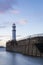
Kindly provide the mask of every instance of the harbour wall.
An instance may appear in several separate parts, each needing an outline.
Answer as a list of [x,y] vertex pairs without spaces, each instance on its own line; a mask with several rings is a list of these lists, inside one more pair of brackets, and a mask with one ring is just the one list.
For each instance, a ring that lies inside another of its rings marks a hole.
[[8,41],[6,44],[6,50],[8,51],[17,52],[31,56],[36,56],[43,57],[43,37],[42,36],[40,37],[34,37],[28,38],[14,42],[15,41]]

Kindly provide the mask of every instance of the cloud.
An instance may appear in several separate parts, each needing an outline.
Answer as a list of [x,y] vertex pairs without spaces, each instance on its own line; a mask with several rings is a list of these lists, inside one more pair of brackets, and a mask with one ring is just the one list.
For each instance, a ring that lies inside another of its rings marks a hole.
[[21,13],[17,10],[11,10],[10,12],[13,14],[18,14]]
[[10,35],[0,35],[0,38],[6,37],[10,37]]
[[17,35],[17,37],[21,37],[21,35]]
[[12,8],[13,5],[16,4],[16,0],[0,0],[0,13],[4,12]]
[[3,12],[5,11],[0,11],[1,14],[5,13]]
[[20,19],[19,24],[24,24],[22,25],[27,24],[27,20],[21,20]]
[[3,21],[5,22],[0,22],[0,29],[12,27],[12,23],[13,25],[14,21]]
[[4,25],[0,25],[0,28],[6,28],[6,26]]
[[0,23],[0,28],[5,28],[9,26],[9,24],[8,23],[10,22],[8,22],[4,22]]

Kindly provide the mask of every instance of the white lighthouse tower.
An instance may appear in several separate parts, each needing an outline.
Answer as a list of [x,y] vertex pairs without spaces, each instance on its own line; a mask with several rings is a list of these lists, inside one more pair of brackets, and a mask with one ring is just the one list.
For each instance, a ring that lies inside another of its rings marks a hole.
[[16,41],[16,27],[15,22],[12,27],[13,28],[12,31],[12,40]]

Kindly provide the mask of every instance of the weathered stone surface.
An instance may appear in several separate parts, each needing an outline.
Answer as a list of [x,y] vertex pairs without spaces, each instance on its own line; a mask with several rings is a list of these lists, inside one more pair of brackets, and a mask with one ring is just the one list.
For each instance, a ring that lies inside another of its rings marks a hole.
[[43,45],[43,37],[35,37],[33,38],[28,39],[30,38],[22,40],[18,41],[13,42],[15,41],[10,41],[6,43],[6,50],[9,51],[13,51],[22,53],[28,55],[34,56],[38,56],[43,57],[43,52],[42,54],[38,48],[37,44],[41,44],[42,43]]

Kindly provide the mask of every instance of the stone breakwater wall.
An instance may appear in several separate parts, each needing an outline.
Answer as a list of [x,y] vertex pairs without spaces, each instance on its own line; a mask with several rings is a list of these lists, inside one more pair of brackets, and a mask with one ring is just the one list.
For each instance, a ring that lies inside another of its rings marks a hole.
[[34,38],[29,38],[21,40],[14,42],[8,41],[6,44],[6,50],[8,51],[17,52],[28,55],[33,56],[38,56],[43,57],[43,37],[32,37]]

